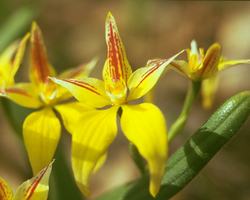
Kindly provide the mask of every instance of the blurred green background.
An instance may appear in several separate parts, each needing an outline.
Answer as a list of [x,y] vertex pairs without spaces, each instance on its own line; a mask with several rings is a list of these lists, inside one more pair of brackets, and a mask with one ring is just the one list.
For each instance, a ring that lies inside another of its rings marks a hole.
[[[32,20],[36,20],[43,31],[50,61],[58,71],[89,61],[95,56],[99,56],[99,62],[92,75],[100,78],[102,68],[106,54],[106,47],[104,37],[104,23],[107,12],[111,11],[115,17],[131,64],[134,68],[144,66],[148,59],[159,57],[167,58],[180,50],[189,47],[191,39],[196,39],[199,45],[206,48],[212,43],[217,41],[222,44],[224,56],[231,59],[250,58],[250,2],[212,2],[135,0],[111,1],[91,0],[87,1],[81,0],[48,0],[40,1],[28,0],[24,1],[18,0],[0,0],[0,49],[7,45],[11,38],[18,38],[28,31]],[[226,200],[230,199],[245,200],[250,200],[250,161],[249,157],[250,145],[250,125],[249,121],[241,129],[241,130],[187,187],[172,199],[175,200]],[[220,74],[220,85],[216,96],[214,108],[208,111],[203,110],[198,99],[192,110],[190,117],[183,133],[175,139],[171,145],[171,152],[183,144],[190,135],[205,122],[213,111],[226,99],[236,93],[250,88],[250,66],[243,65],[226,70]],[[139,174],[128,153],[127,142],[123,135],[121,133],[110,149],[108,159],[105,165],[93,178],[91,183],[92,193],[94,197],[115,186],[136,178]],[[0,175],[9,181],[13,187],[17,187],[27,176],[29,168],[23,146],[14,133],[13,129],[6,119],[2,109],[0,109]],[[180,111],[188,84],[188,80],[174,72],[168,72],[161,80],[156,88],[155,97],[156,103],[166,115],[168,124],[174,121]],[[62,142],[68,161],[70,158],[70,148],[69,135],[65,133]],[[16,107],[15,117],[18,121],[16,127],[20,128],[26,110]],[[25,62],[18,73],[17,80],[26,80],[28,67]],[[11,21],[18,12],[22,12],[17,21]],[[21,24],[24,28],[21,32],[16,30]]]

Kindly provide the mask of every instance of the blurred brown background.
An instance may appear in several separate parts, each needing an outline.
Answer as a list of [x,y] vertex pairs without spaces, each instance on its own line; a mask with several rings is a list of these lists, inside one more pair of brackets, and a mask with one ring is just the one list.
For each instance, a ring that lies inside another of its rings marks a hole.
[[[101,78],[101,71],[106,54],[106,49],[104,37],[104,23],[107,12],[111,11],[115,17],[131,64],[134,68],[145,65],[148,59],[159,57],[169,57],[180,50],[188,47],[191,40],[196,39],[199,45],[206,48],[212,43],[216,41],[222,44],[224,56],[231,59],[250,58],[250,2],[207,2],[135,0],[120,1],[82,0],[46,0],[42,1],[0,0],[0,23],[4,23],[10,14],[23,5],[31,5],[37,8],[37,21],[43,31],[51,62],[59,71],[90,60],[97,55],[100,59],[97,66],[92,75]],[[250,125],[249,120],[241,129],[241,130],[186,188],[173,198],[173,200],[237,200],[250,200]],[[244,65],[226,70],[219,75],[221,79],[215,102],[214,108],[209,111],[204,111],[201,106],[199,100],[193,107],[190,118],[182,135],[178,136],[171,146],[171,152],[184,143],[191,134],[205,122],[213,111],[229,97],[236,93],[250,88],[250,66]],[[93,196],[96,196],[114,186],[136,178],[139,174],[128,153],[126,139],[120,134],[111,148],[108,161],[93,179],[92,184]],[[15,188],[23,179],[23,174],[27,167],[26,157],[22,145],[15,136],[1,109],[0,112],[0,175],[9,180]],[[187,80],[173,71],[162,78],[156,89],[155,101],[165,114],[169,125],[174,121],[180,111],[188,84]],[[20,79],[27,76],[27,66],[23,65],[19,73]],[[65,151],[70,152],[68,134],[65,139]]]

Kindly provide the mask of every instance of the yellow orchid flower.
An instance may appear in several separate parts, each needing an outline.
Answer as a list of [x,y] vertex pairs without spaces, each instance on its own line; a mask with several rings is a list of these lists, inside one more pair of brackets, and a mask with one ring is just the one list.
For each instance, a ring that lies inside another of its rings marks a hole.
[[[154,197],[158,193],[167,157],[167,152],[168,148],[167,141],[167,133],[165,119],[159,108],[150,103],[130,104],[128,103],[143,96],[152,89],[165,69],[179,54],[174,56],[169,59],[161,60],[146,67],[140,68],[133,73],[129,64],[124,47],[117,28],[115,20],[110,12],[106,19],[106,23],[105,27],[106,31],[107,57],[103,70],[103,77],[104,81],[93,78],[85,78],[81,80],[71,79],[64,79],[50,78],[56,83],[68,89],[77,100],[87,105],[93,106],[93,109],[86,110],[82,115],[82,117],[72,134],[72,165],[75,178],[78,185],[82,192],[86,195],[89,193],[88,184],[90,176],[100,164],[100,161],[106,156],[108,148],[116,136],[117,132],[117,114],[120,108],[122,112],[120,121],[122,130],[129,141],[138,148],[139,152],[148,163],[150,178],[150,192]],[[103,108],[101,109],[94,109],[95,108]]]
[[0,56],[0,91],[2,91],[6,88],[11,86],[14,85],[14,77],[21,63],[24,53],[27,41],[29,38],[29,34],[28,34],[24,36],[24,37],[20,42],[16,42],[9,46]]
[[[58,104],[61,104],[58,111],[62,116],[64,124],[67,130],[71,132],[72,120],[76,118],[76,114],[72,118],[68,118],[68,115],[64,115],[65,113],[77,113],[78,107],[81,107],[79,103],[72,103],[62,104],[63,102],[73,96],[65,89],[59,86],[47,78],[50,76],[57,75],[54,69],[48,61],[46,50],[43,40],[41,31],[37,24],[33,22],[31,33],[30,44],[31,42],[30,55],[30,82],[26,83],[18,83],[1,91],[0,95],[8,98],[22,106],[30,108],[40,108],[40,110],[33,112],[27,116],[23,124],[23,136],[25,145],[34,175],[50,162],[55,152],[59,139],[60,139],[61,129],[60,121],[57,117],[55,111]],[[95,65],[96,61],[94,60],[89,63],[67,71],[58,76],[61,78],[79,78],[86,77]]]
[[173,61],[171,64],[174,68],[186,76],[193,81],[202,81],[201,93],[203,98],[202,104],[205,108],[209,108],[212,106],[213,100],[218,83],[218,72],[228,68],[235,65],[241,64],[245,64],[250,63],[250,59],[234,60],[226,60],[221,54],[221,46],[217,43],[212,44],[205,53],[204,49],[197,47],[197,43],[193,40],[191,43],[191,49],[187,49],[187,61],[181,60]]
[[0,199],[3,200],[47,200],[48,196],[49,186],[49,179],[51,171],[52,166],[52,162],[51,164],[47,166],[43,169],[34,177],[33,178],[26,181],[19,186],[15,194],[13,194],[12,190],[8,183],[2,178],[0,176]]

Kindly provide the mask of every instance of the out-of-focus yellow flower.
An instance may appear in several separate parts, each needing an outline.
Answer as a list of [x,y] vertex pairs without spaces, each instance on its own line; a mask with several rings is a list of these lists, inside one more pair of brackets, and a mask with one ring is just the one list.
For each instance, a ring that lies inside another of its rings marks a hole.
[[51,171],[52,165],[53,164],[50,164],[39,172],[35,177],[26,181],[20,185],[14,195],[13,192],[11,188],[7,182],[2,178],[0,176],[0,199],[3,200],[47,200],[48,196],[49,186],[49,179]]
[[108,148],[113,141],[117,133],[117,113],[120,108],[122,112],[120,122],[123,131],[128,140],[134,144],[138,149],[140,153],[147,161],[150,175],[150,192],[154,197],[158,193],[167,157],[167,133],[165,119],[159,108],[150,103],[132,104],[128,103],[140,98],[153,88],[164,70],[179,54],[167,59],[155,62],[146,67],[140,68],[132,73],[130,65],[127,59],[126,53],[113,16],[109,13],[107,16],[105,26],[106,30],[107,58],[103,70],[103,77],[104,81],[93,78],[85,78],[81,80],[71,79],[64,79],[50,78],[54,81],[69,90],[75,98],[84,103],[100,109],[93,109],[85,110],[81,119],[72,134],[72,164],[75,178],[79,187],[85,195],[89,193],[88,184],[90,175],[96,168],[100,166],[100,162],[106,154]]
[[[62,116],[64,124],[67,130],[70,131],[73,124],[72,120],[77,118],[77,111],[81,106],[77,103],[65,103],[66,100],[73,96],[65,89],[59,86],[47,78],[50,76],[56,76],[56,72],[49,62],[47,56],[46,49],[43,40],[41,31],[37,24],[33,22],[31,33],[30,44],[31,42],[30,53],[30,82],[21,83],[17,83],[4,88],[1,90],[0,95],[10,99],[20,105],[29,108],[40,108],[40,110],[33,112],[27,116],[23,124],[23,136],[25,145],[34,175],[50,162],[54,155],[61,133],[61,127],[60,122],[53,109],[57,110],[59,111]],[[58,76],[61,78],[79,78],[86,77],[90,72],[96,63],[95,59],[91,62],[67,71]],[[74,112],[74,118],[69,118],[65,113],[70,113]],[[19,54],[23,54],[23,45],[21,49]],[[18,58],[18,63],[21,61]],[[57,109],[57,105],[60,107]]]
[[234,60],[226,60],[221,54],[221,47],[217,42],[211,45],[206,52],[201,48],[198,49],[197,44],[194,40],[191,43],[191,49],[186,49],[187,55],[187,60],[189,61],[179,60],[173,61],[171,64],[175,69],[183,74],[193,81],[202,81],[202,86],[201,91],[203,99],[202,103],[205,108],[210,108],[212,105],[214,96],[217,88],[218,82],[218,72],[228,68],[235,65],[242,64],[250,63],[250,59]]

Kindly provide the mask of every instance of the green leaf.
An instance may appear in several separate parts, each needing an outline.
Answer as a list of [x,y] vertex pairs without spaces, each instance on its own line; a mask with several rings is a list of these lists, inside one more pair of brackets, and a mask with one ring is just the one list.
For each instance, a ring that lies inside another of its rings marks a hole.
[[[225,102],[211,117],[189,140],[172,155],[168,161],[166,172],[163,179],[161,190],[155,199],[160,200],[165,200],[170,198],[173,196],[188,184],[200,171],[218,151],[222,148],[225,143],[229,141],[232,136],[235,135],[245,121],[246,121],[250,114],[250,91],[245,91],[234,96]],[[153,200],[148,191],[148,177],[143,177],[136,181],[117,188],[96,199],[98,200]]]

